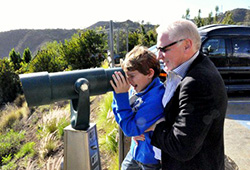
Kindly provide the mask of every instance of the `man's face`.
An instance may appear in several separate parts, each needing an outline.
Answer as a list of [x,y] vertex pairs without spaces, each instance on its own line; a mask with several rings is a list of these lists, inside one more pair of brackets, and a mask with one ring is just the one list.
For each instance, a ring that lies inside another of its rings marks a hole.
[[[183,63],[183,49],[182,51],[183,45],[183,41],[185,40],[181,40],[173,41],[169,40],[169,38],[167,34],[158,34],[157,41],[157,48],[159,48],[164,47],[170,44],[170,47],[169,45],[168,47],[158,51],[158,57],[157,55],[158,60],[162,60],[164,62],[165,66],[165,71],[170,71],[174,69]],[[172,44],[173,42],[173,45],[171,45]]]

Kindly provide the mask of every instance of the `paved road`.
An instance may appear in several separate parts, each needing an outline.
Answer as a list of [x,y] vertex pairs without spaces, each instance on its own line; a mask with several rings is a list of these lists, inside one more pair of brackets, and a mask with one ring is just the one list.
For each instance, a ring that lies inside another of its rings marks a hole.
[[229,98],[228,105],[227,114],[225,122],[225,128],[224,132],[225,140],[225,154],[228,156],[236,163],[240,170],[249,170],[250,168],[250,97],[248,98],[244,97],[240,98],[232,97],[234,98]]

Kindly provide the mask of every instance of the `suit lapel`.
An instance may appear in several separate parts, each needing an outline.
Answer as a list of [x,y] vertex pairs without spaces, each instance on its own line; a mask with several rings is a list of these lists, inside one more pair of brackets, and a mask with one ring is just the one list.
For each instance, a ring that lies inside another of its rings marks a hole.
[[[164,109],[165,116],[166,122],[167,125],[168,123],[168,126],[172,126],[174,124],[175,120],[175,119],[178,115],[179,111],[179,100],[180,86],[182,82],[185,77],[186,76],[184,76],[181,81],[178,85],[172,97],[167,104]],[[187,71],[186,75],[199,63],[206,57],[200,53],[190,66]]]

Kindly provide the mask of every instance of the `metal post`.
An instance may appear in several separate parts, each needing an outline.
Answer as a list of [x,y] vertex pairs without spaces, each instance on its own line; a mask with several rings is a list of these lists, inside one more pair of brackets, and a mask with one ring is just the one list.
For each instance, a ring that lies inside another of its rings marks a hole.
[[110,27],[110,30],[109,28],[110,32],[109,34],[110,46],[110,50],[111,64],[112,69],[113,68],[115,64],[114,61],[114,50],[113,35],[113,22],[114,21],[110,20],[110,25],[109,23]]
[[116,45],[117,53],[119,56],[119,49],[120,51],[119,42],[119,37],[120,29],[118,27],[117,32],[117,38]]
[[126,27],[126,47],[127,53],[129,51],[128,42],[128,33],[129,35],[128,31],[128,27]]
[[90,96],[89,89],[89,84],[88,80],[84,78],[81,78],[76,81],[75,85],[75,89],[79,95],[78,99],[71,100],[71,125],[64,129],[65,134],[64,137],[64,147],[65,145],[64,154],[64,162],[63,166],[64,170],[101,170],[101,164],[99,150],[97,134],[96,125],[92,123],[91,125],[89,122],[90,111],[90,107],[89,96]]

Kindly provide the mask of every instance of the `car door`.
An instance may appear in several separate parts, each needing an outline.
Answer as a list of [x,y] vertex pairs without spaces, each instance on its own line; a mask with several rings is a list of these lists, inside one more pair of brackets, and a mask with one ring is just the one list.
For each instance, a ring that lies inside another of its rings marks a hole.
[[215,65],[219,71],[226,85],[227,84],[229,83],[229,59],[227,56],[227,45],[226,45],[228,40],[222,37],[210,37],[202,41],[201,50],[202,51],[204,55],[208,56]]
[[246,37],[248,36],[238,36],[236,37],[232,37],[231,40],[231,50],[229,55],[229,59],[230,71],[231,72],[230,77],[230,84],[235,85],[242,85],[250,84],[250,40],[250,36]]

